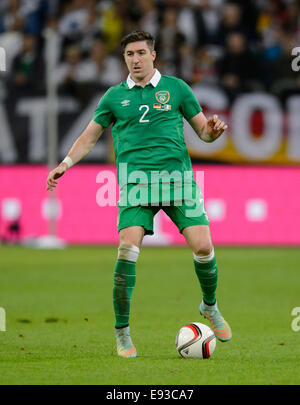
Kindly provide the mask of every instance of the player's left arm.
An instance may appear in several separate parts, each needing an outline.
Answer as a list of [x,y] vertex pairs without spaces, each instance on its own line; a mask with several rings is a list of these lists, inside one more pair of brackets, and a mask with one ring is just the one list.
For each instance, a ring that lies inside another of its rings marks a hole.
[[188,121],[200,139],[206,142],[212,142],[216,140],[228,127],[226,123],[218,118],[216,114],[211,117],[207,118],[205,116],[202,112],[200,112],[197,114]]

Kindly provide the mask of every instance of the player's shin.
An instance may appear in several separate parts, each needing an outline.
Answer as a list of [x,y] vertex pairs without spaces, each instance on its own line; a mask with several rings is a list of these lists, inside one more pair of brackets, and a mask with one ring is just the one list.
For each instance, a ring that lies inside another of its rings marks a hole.
[[216,293],[218,274],[218,269],[214,252],[214,249],[210,254],[206,256],[198,256],[194,254],[194,265],[195,269],[201,288],[204,302],[207,304],[212,305],[216,302]]
[[136,278],[136,263],[139,253],[139,248],[136,246],[122,243],[118,249],[118,258],[115,267],[114,274],[113,300],[115,315],[115,328],[121,328],[129,325],[130,307],[131,300]]

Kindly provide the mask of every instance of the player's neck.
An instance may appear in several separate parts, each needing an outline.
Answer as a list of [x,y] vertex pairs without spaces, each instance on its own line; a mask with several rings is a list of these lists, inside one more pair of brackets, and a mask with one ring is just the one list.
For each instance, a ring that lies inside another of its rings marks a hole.
[[145,87],[150,80],[151,80],[155,73],[155,69],[153,68],[151,72],[143,78],[141,79],[136,78],[131,75],[132,80],[136,83],[143,87]]

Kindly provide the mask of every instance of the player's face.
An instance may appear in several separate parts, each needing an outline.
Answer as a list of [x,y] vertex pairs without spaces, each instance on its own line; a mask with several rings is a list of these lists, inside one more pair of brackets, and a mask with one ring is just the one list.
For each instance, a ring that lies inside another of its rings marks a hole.
[[137,41],[139,42],[134,42],[127,44],[124,54],[125,61],[129,71],[132,78],[140,81],[142,80],[153,71],[153,64],[156,56],[156,52],[150,50],[148,45],[146,41]]

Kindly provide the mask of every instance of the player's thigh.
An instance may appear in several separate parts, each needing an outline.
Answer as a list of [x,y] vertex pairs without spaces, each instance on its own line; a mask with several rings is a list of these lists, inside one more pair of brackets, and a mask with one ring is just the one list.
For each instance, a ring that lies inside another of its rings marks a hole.
[[127,207],[119,207],[118,220],[118,227],[120,243],[124,243],[135,244],[136,246],[140,246],[142,242],[144,235],[153,235],[153,220],[154,216],[158,209],[159,208],[155,208],[146,206],[132,206]]
[[196,255],[202,255],[202,256],[210,254],[213,248],[210,230],[208,225],[192,225],[194,226],[189,226],[183,229],[182,233],[187,243],[192,250]]
[[184,202],[181,204],[175,205],[175,204],[169,207],[163,208],[166,213],[176,225],[185,238],[187,243],[194,253],[198,255],[208,255],[213,248],[211,238],[209,227],[209,221],[203,204],[199,201],[191,205]]
[[145,233],[145,229],[141,226],[132,226],[121,229],[119,232],[119,244],[129,244],[140,247]]

